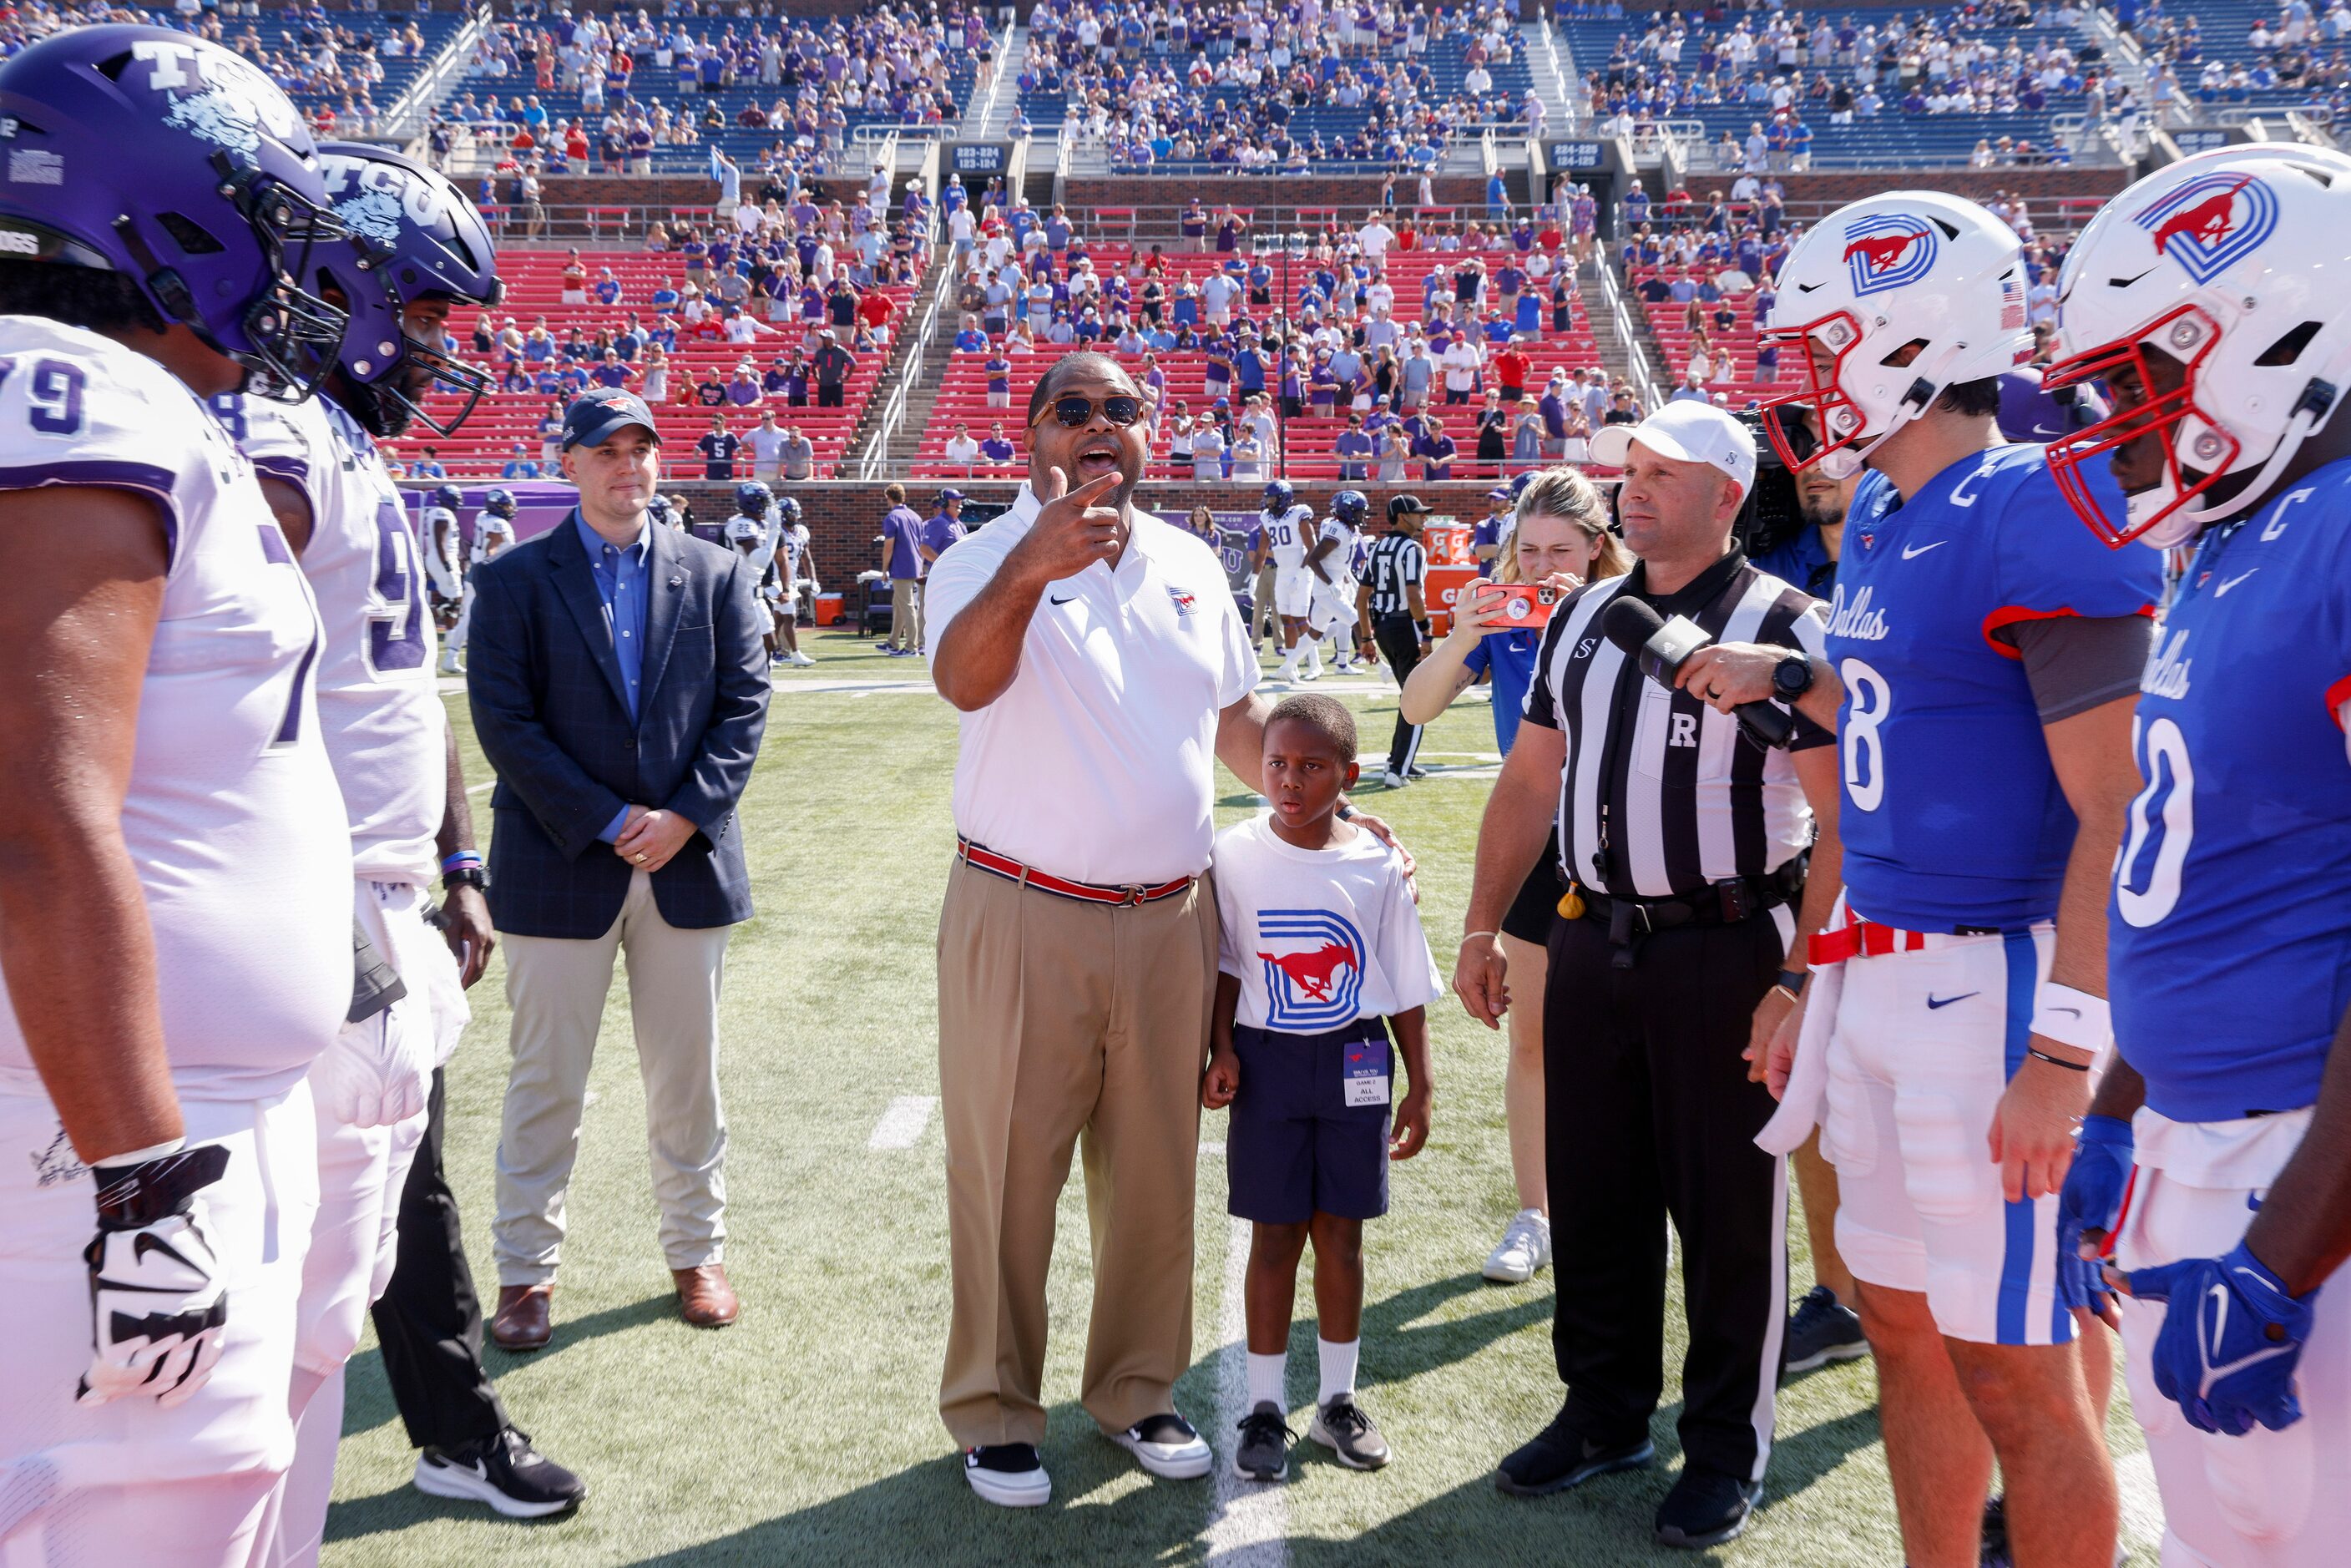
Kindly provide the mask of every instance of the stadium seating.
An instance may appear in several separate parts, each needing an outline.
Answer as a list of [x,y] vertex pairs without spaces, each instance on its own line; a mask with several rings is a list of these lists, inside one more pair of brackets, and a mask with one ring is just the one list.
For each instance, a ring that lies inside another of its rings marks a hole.
[[[1034,354],[1013,355],[1011,412],[987,407],[984,353],[956,353],[951,358],[911,472],[919,478],[1014,474],[1013,467],[950,464],[943,449],[959,423],[967,425],[974,439],[985,438],[993,420],[1016,425],[1029,392],[1051,358],[1069,349],[1045,342]],[[1308,417],[1285,422],[1286,477],[1334,479],[1339,472],[1332,444],[1346,426],[1343,413],[1336,417]],[[1535,392],[1553,368],[1590,369],[1603,359],[1579,300],[1571,330],[1563,335],[1550,332],[1520,345],[1534,363],[1528,390]],[[1384,265],[1397,298],[1393,319],[1401,323],[1426,320],[1421,307],[1423,282],[1431,268],[1456,257],[1458,253],[1388,251]],[[1207,412],[1211,400],[1205,384],[1206,354],[1196,349],[1156,356],[1167,377],[1166,406],[1184,399],[1196,414]],[[1458,477],[1484,476],[1489,470],[1475,463],[1474,406],[1446,409],[1447,430],[1460,446],[1452,472]],[[1202,278],[1217,267],[1214,254],[1176,253],[1165,256],[1170,277]],[[1129,253],[1125,247],[1107,246],[1092,249],[1097,268],[1104,273],[1125,267]],[[1152,474],[1174,477],[1167,462],[1168,421],[1163,421],[1155,437]],[[1482,252],[1491,267],[1495,255]]]
[[[328,133],[367,134],[373,115],[388,110],[458,31],[464,19],[458,12],[329,10],[314,5],[264,8],[259,15],[220,18],[220,41],[253,58]],[[413,26],[423,43],[421,51],[387,56],[375,46]],[[169,6],[150,7],[160,25],[179,25]],[[370,83],[365,70],[371,55],[381,65],[382,80]]]
[[[2215,0],[2173,15],[2161,5],[2139,7],[2134,30],[2152,70],[2159,64],[2168,64],[2178,83],[2179,117],[2192,120],[2218,111],[2302,110],[2323,122],[2332,120],[2351,98],[2351,69],[2340,60],[2341,39],[2327,39],[2321,21],[2294,45],[2278,37],[2268,48],[2255,49],[2250,39],[2256,20],[2281,36],[2287,25],[2284,6],[2274,0]],[[2287,61],[2306,55],[2309,76],[2286,86],[2279,77],[2294,74]]]
[[[749,347],[682,338],[669,358],[669,397],[656,412],[664,445],[664,477],[701,478],[704,467],[693,443],[707,431],[711,413],[720,412],[738,436],[757,423],[760,412],[772,407],[780,423],[801,430],[815,446],[816,477],[833,477],[891,357],[887,350],[860,356],[840,408],[802,407],[788,407],[780,396],[714,410],[675,398],[714,371],[720,380],[746,355],[762,371],[785,344],[798,345],[796,336],[763,338]],[[675,285],[684,276],[676,256],[640,251],[582,251],[581,258],[593,277],[609,266],[623,286],[622,302],[615,306],[561,304],[561,273],[567,257],[560,252],[507,250],[499,257],[507,296],[491,316],[501,323],[509,317],[527,331],[536,317],[544,316],[559,342],[576,326],[587,336],[622,325],[632,312],[649,324],[656,312],[643,302],[664,279]],[[496,477],[518,442],[531,462],[540,457],[538,423],[552,399],[535,392],[492,392],[455,436],[443,439],[422,428],[390,446],[392,455],[411,461],[430,444],[453,477]],[[902,287],[883,289],[898,308],[895,322],[902,327],[914,290]],[[450,326],[462,338],[472,329],[476,311],[460,307]],[[437,414],[455,411],[446,394],[437,394],[427,409]],[[736,462],[738,474],[749,474],[747,450]]]

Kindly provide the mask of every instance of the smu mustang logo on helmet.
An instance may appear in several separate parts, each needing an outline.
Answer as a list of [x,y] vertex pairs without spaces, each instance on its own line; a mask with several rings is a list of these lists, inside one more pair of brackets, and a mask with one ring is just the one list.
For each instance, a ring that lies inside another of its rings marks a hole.
[[2274,193],[2254,175],[2215,172],[2185,181],[2133,217],[2139,227],[2151,233],[2157,253],[2179,263],[2199,284],[2207,283],[2259,247],[2274,232],[2280,205]]
[[1266,946],[1288,949],[1280,953],[1259,950],[1269,996],[1268,1027],[1295,1032],[1319,1032],[1355,1022],[1362,986],[1364,941],[1353,924],[1338,915],[1320,910],[1260,910],[1258,915],[1259,936]]
[[1844,256],[1854,293],[1863,295],[1906,286],[1923,279],[1934,263],[1939,246],[1932,225],[1917,218],[1894,214],[1882,214],[1857,219],[1846,226]]

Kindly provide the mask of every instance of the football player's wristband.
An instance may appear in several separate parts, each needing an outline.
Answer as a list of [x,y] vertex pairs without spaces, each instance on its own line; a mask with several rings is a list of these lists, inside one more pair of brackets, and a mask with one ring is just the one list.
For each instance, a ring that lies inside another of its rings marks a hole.
[[2034,1048],[2028,1047],[2028,1055],[2045,1063],[2069,1071],[2080,1072],[2087,1072],[2091,1064],[2087,1062],[2077,1062],[2055,1056]]
[[178,1153],[186,1145],[184,1137],[172,1139],[145,1148],[123,1152],[92,1163],[95,1167],[112,1167],[134,1166]]
[[2107,999],[2056,982],[2043,982],[2038,989],[2032,1032],[2081,1051],[2095,1052],[2105,1048],[2113,1037]]
[[1787,991],[1792,998],[1800,998],[1809,979],[1809,968],[1793,970],[1784,969],[1778,972],[1776,982],[1777,988]]
[[486,862],[477,849],[460,849],[443,858],[440,863],[444,874],[466,867],[479,868]]

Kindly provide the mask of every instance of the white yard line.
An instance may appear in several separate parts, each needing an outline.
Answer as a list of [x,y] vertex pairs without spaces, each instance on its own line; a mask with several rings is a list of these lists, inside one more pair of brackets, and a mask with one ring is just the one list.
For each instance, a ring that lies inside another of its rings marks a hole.
[[1219,1324],[1221,1342],[1217,1372],[1218,1398],[1215,1431],[1208,1435],[1217,1453],[1213,1475],[1214,1508],[1207,1529],[1207,1568],[1289,1568],[1287,1482],[1269,1485],[1241,1479],[1232,1468],[1233,1452],[1238,1439],[1238,1424],[1248,1411],[1245,1290],[1251,1227],[1249,1221],[1236,1218],[1230,1220]]
[[926,1095],[895,1096],[873,1129],[867,1145],[869,1150],[893,1150],[912,1147],[921,1137],[928,1125],[938,1097]]
[[1227,1146],[1223,1141],[1202,1141],[1198,1146],[1198,1152],[1201,1155],[1220,1157],[1226,1155]]

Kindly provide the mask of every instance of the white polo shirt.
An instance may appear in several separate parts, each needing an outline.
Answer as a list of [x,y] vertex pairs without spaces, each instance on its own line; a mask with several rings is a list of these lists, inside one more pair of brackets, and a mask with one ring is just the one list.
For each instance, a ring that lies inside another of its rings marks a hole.
[[[1214,747],[1220,711],[1247,696],[1259,679],[1255,651],[1215,550],[1185,529],[1137,511],[1132,538],[1115,571],[1102,561],[1050,585],[1036,604],[1013,685],[986,709],[964,713],[952,807],[958,833],[999,853],[1064,878],[1108,885],[1160,883],[1207,870],[1213,841]],[[1025,485],[1008,512],[946,549],[932,566],[926,588],[926,638],[935,659],[946,625],[977,597],[1034,522],[1040,504]]]

